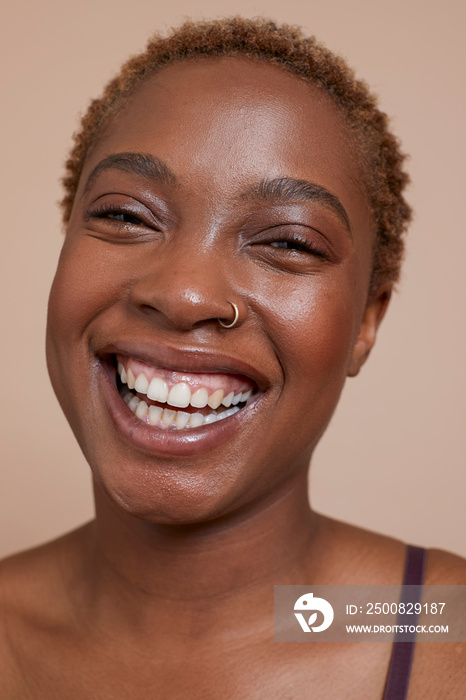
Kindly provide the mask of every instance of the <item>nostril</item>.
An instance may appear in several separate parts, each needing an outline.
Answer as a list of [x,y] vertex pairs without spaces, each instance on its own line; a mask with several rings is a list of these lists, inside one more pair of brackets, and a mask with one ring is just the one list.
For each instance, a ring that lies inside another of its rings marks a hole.
[[150,316],[153,321],[166,327],[188,330],[207,323],[230,328],[238,326],[241,318],[246,316],[247,310],[242,308],[240,300],[230,301],[232,289],[227,286],[222,278],[207,281],[197,278],[197,285],[193,284],[191,279],[189,283],[183,283],[181,275],[177,275],[175,284],[172,276],[168,281],[162,272],[160,278],[152,274],[138,280],[132,287],[129,293],[129,302],[146,316]]

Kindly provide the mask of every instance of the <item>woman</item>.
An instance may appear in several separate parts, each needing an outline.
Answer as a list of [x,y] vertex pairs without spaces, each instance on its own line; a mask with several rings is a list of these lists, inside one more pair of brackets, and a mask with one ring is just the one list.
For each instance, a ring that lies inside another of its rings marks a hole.
[[[234,20],[184,26],[167,39],[153,39],[146,52],[131,60],[85,115],[66,169],[64,208],[66,236],[50,299],[47,341],[48,366],[54,389],[93,473],[96,520],[53,543],[6,560],[2,565],[1,697],[10,698],[347,698],[403,697],[385,686],[391,651],[389,644],[280,644],[273,641],[273,585],[278,584],[400,584],[405,569],[406,545],[328,519],[311,511],[307,497],[307,471],[312,452],[331,418],[347,376],[356,376],[371,351],[397,277],[409,209],[401,195],[406,181],[399,149],[372,97],[340,60],[295,30],[262,21]],[[461,645],[416,646],[412,675],[401,679],[412,697],[463,697],[465,664]],[[455,585],[465,581],[465,562],[444,552],[430,551],[422,581]]]

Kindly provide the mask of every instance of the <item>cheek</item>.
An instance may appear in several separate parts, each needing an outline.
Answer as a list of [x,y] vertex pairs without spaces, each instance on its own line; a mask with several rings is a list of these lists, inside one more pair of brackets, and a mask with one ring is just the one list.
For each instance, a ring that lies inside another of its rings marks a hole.
[[86,344],[86,330],[97,316],[112,303],[115,292],[110,273],[112,267],[106,264],[105,256],[98,255],[92,247],[81,242],[76,243],[66,240],[61,254],[49,297],[46,344],[48,368],[52,384],[65,413],[70,412],[64,407],[68,402],[69,388],[75,378],[79,378],[81,372],[89,372],[88,355]]
[[280,402],[288,416],[294,415],[294,439],[305,449],[314,446],[327,425],[334,411],[345,382],[353,347],[357,314],[357,301],[351,287],[351,276],[338,279],[336,275],[334,281],[324,283],[316,277],[286,293],[284,288],[280,299],[275,298],[275,305],[269,304],[268,309],[270,336],[274,338],[276,351],[283,371],[283,383]]
[[56,356],[60,356],[64,353],[87,354],[81,352],[95,321],[101,317],[124,293],[129,284],[123,276],[128,269],[117,256],[109,254],[109,250],[99,240],[86,236],[73,238],[69,236],[64,244],[51,290],[49,301],[47,341]]
[[114,294],[111,272],[112,264],[102,252],[98,250],[97,246],[89,245],[87,240],[82,240],[75,243],[66,241],[62,251],[50,294],[49,307],[49,321],[52,333],[60,335],[64,329],[75,335],[81,331],[101,309],[106,307]]
[[307,384],[307,397],[311,405],[316,406],[316,415],[322,415],[326,426],[333,412],[345,382],[352,348],[353,328],[353,311],[347,300],[336,294],[327,293],[323,298],[313,299],[301,320],[300,332],[294,332],[295,343],[290,337],[289,349],[290,359],[290,372],[295,386]]
[[288,374],[294,378],[303,378],[303,374],[330,376],[335,372],[339,375],[345,371],[351,353],[355,329],[356,308],[357,304],[350,285],[344,277],[341,284],[338,279],[321,284],[319,280],[311,280],[310,284],[298,286],[287,294],[284,289],[280,300],[276,302],[273,324],[278,346],[282,350],[284,364],[288,367]]

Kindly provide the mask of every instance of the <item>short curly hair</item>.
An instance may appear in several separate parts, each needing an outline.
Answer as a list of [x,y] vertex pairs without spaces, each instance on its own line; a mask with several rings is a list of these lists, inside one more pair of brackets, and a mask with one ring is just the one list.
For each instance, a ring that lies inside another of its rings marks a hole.
[[280,66],[326,92],[344,119],[354,141],[374,224],[375,240],[369,299],[382,290],[391,288],[398,279],[404,250],[403,234],[411,217],[411,210],[403,196],[403,190],[410,179],[402,167],[405,159],[397,139],[389,130],[387,115],[377,108],[377,99],[369,90],[365,83],[355,78],[354,73],[341,58],[329,51],[313,37],[305,38],[299,28],[287,25],[278,25],[271,20],[234,17],[220,20],[196,22],[188,21],[165,37],[156,35],[151,38],[145,51],[129,59],[122,67],[118,75],[109,82],[101,97],[93,100],[82,118],[80,129],[74,134],[74,144],[66,164],[66,171],[63,180],[65,195],[61,201],[65,226],[69,219],[82,169],[87,155],[112,118],[126,103],[129,97],[144,80],[165,65],[199,57],[243,55]]

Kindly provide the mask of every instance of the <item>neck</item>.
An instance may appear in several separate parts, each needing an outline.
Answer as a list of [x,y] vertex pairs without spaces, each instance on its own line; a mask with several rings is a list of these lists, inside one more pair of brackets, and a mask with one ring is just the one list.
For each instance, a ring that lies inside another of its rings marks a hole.
[[[86,602],[85,607],[93,610],[92,617],[113,610],[133,626],[139,624],[149,627],[155,619],[160,630],[162,612],[174,606],[179,614],[195,616],[215,608],[215,621],[218,626],[219,607],[225,616],[237,614],[249,599],[251,605],[265,595],[273,600],[273,585],[290,583],[306,576],[306,565],[314,548],[319,519],[309,508],[306,475],[301,474],[272,498],[238,513],[201,524],[179,526],[156,525],[130,516],[110,500],[99,487],[95,488],[96,518],[87,531],[83,577]],[[172,617],[166,623],[173,625]]]

